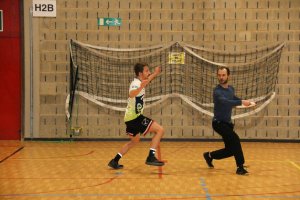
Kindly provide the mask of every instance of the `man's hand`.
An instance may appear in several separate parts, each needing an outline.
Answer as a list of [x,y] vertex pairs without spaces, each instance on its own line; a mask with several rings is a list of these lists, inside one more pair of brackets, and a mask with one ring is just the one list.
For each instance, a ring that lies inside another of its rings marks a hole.
[[250,104],[251,104],[249,100],[242,100],[242,105],[246,106],[250,106]]

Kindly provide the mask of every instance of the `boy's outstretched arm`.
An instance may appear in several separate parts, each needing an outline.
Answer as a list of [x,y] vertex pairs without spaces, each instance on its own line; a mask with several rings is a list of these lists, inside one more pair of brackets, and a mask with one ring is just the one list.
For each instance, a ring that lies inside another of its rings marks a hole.
[[162,67],[158,66],[156,67],[155,68],[154,73],[153,73],[148,77],[148,81],[151,82],[157,75],[161,73],[161,68]]

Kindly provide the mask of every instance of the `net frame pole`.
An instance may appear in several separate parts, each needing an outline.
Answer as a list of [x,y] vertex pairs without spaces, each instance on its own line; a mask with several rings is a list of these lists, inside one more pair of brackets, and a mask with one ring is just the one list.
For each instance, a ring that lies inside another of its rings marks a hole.
[[78,67],[76,68],[75,77],[74,74],[73,61],[70,55],[70,92],[69,109],[70,116],[69,120],[71,121],[73,108],[74,102],[74,100],[76,89],[78,78]]

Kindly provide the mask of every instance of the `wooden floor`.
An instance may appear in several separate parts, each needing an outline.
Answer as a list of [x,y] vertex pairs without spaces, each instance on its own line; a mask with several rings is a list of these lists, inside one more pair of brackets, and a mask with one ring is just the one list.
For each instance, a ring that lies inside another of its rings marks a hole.
[[79,199],[90,200],[94,199],[135,200],[162,200],[205,199],[209,200],[216,199],[273,199],[300,199],[300,143],[242,143],[250,176],[240,176],[235,174],[236,169],[234,159],[230,158],[219,161],[214,161],[215,169],[208,169],[202,157],[202,153],[208,150],[213,150],[224,145],[220,142],[162,142],[157,155],[167,163],[162,168],[144,165],[150,142],[142,142],[121,159],[120,163],[126,166],[121,170],[113,170],[107,167],[107,163],[113,157],[124,142],[34,142],[0,141],[0,199],[12,199],[25,200],[29,199],[40,200],[56,200],[60,199],[67,200]]

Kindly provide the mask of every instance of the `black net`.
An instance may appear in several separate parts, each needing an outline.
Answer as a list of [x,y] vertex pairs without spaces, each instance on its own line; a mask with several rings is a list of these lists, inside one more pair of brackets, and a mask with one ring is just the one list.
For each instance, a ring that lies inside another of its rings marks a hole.
[[[216,74],[218,66],[226,66],[230,68],[231,72],[231,77],[230,84],[234,86],[236,91],[236,95],[244,99],[252,99],[262,105],[269,100],[275,89],[281,52],[284,45],[280,44],[251,51],[235,54],[225,53],[196,47],[191,45],[180,43],[174,43],[147,48],[131,49],[118,49],[92,46],[75,41],[71,41],[71,53],[73,72],[78,68],[77,78],[77,83],[75,87],[77,93],[102,106],[116,110],[125,110],[127,103],[129,85],[135,76],[133,68],[136,63],[140,62],[147,63],[152,72],[156,66],[162,66],[162,73],[152,81],[146,90],[146,105],[150,106],[167,98],[173,96],[179,97],[199,111],[212,116],[213,102],[212,95],[213,89],[218,83]],[[233,115],[247,114],[258,107],[246,109],[236,109]],[[75,72],[71,74],[75,77]]]

